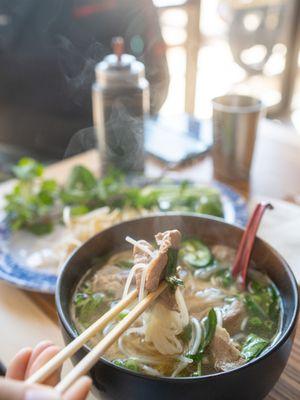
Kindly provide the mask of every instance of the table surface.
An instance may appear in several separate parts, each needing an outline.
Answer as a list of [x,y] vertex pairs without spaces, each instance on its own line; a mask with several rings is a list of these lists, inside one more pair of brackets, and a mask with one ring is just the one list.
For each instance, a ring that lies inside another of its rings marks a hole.
[[[249,184],[238,182],[230,182],[236,190],[247,198],[258,195],[283,199],[299,196],[300,188],[300,137],[294,132],[279,123],[263,120],[260,126],[253,163],[251,178]],[[12,287],[0,282],[0,327],[6,326],[0,345],[0,358],[6,363],[19,348],[29,345],[34,345],[37,341],[48,338],[62,345],[62,339],[59,331],[53,296],[27,292]],[[287,366],[278,383],[266,399],[271,400],[295,400],[300,398],[300,324],[298,328],[292,353]],[[98,173],[99,167],[97,154],[94,150],[50,166],[46,171],[46,175],[63,182],[72,166],[81,163]],[[213,179],[213,170],[211,158],[207,156],[201,160],[175,170],[169,171],[166,175],[174,178],[183,177],[207,183]],[[159,175],[162,170],[162,165],[153,160],[147,160],[146,173],[151,176]],[[3,200],[3,195],[12,187],[12,181],[0,185],[0,207]]]

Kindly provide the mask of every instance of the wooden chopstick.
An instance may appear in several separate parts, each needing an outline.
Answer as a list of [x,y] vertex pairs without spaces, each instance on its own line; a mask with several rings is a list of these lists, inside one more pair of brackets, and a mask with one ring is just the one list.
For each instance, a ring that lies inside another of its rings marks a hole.
[[60,393],[64,392],[81,376],[87,373],[105,352],[126,330],[153,302],[167,287],[167,283],[163,282],[156,291],[150,293],[130,311],[126,317],[122,320],[99,342],[61,381],[55,388]]
[[118,303],[110,310],[101,317],[87,329],[81,334],[77,337],[68,345],[64,348],[54,357],[31,376],[25,381],[30,384],[41,383],[43,382],[55,371],[70,357],[78,351],[90,338],[94,336],[109,322],[114,318],[126,307],[134,301],[137,297],[138,293],[137,288],[130,293],[122,300]]

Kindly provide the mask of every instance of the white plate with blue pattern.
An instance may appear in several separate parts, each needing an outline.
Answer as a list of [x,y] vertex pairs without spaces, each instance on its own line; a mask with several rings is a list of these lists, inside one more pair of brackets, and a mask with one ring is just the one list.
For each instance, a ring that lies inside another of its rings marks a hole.
[[[18,232],[17,235],[11,233],[3,217],[0,226],[0,279],[18,287],[27,290],[45,293],[54,293],[57,279],[57,274],[50,270],[33,268],[28,261],[30,257],[28,257],[30,246],[35,245],[39,246],[39,241],[45,240],[24,232]],[[224,214],[224,218],[227,222],[242,226],[244,226],[247,220],[247,209],[245,201],[242,197],[229,187],[216,181],[213,185],[220,190],[223,204]],[[55,238],[50,236],[47,239],[49,243]]]

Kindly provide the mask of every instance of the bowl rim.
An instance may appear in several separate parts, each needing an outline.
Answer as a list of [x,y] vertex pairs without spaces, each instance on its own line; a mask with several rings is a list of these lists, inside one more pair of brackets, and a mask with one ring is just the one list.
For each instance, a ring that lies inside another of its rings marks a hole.
[[[135,372],[125,368],[116,365],[112,362],[100,356],[99,361],[109,367],[114,368],[120,372],[134,376],[140,379],[168,382],[173,383],[177,381],[184,382],[193,382],[203,380],[211,380],[233,374],[250,367],[262,361],[268,357],[286,342],[292,333],[297,322],[299,310],[299,288],[295,276],[286,260],[270,245],[264,240],[259,237],[255,238],[259,241],[280,260],[286,271],[292,287],[293,300],[293,309],[289,324],[283,334],[280,332],[274,344],[259,356],[245,364],[231,370],[220,372],[213,374],[194,377],[177,377],[155,376],[147,375],[140,372]],[[96,239],[96,237],[101,236],[108,231],[126,223],[162,217],[196,217],[197,219],[218,222],[244,232],[245,228],[236,224],[229,223],[218,217],[189,212],[179,212],[174,211],[170,212],[162,212],[147,214],[147,215],[121,222],[103,230],[94,235],[71,253],[64,263],[60,271],[57,282],[55,294],[55,300],[58,316],[63,327],[73,341],[78,336],[67,319],[62,307],[60,295],[64,276],[69,264],[76,255],[78,251]],[[90,349],[86,344],[81,347],[86,353],[90,352]]]

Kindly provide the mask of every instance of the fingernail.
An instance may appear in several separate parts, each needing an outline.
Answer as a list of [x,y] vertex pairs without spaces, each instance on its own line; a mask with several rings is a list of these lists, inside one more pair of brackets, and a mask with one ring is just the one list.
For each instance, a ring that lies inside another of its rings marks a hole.
[[26,393],[24,399],[25,400],[59,400],[61,399],[59,395],[57,394],[52,390],[50,391],[46,389],[47,390],[35,389],[29,389]]

